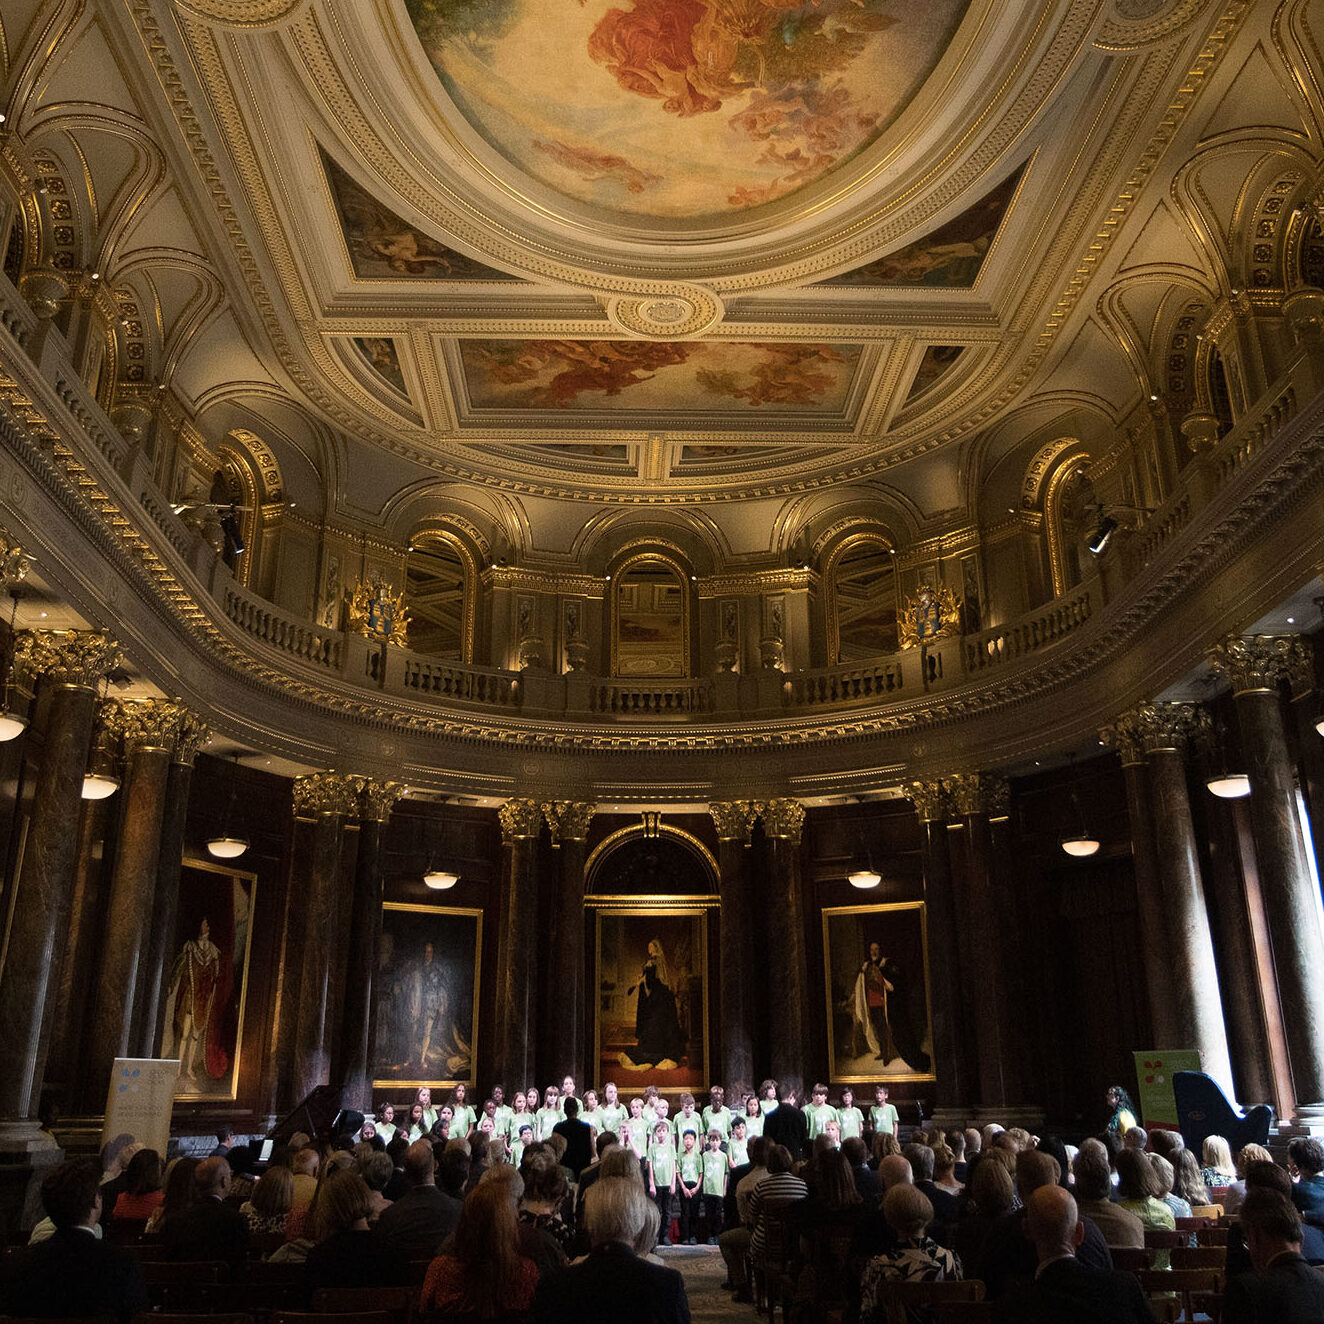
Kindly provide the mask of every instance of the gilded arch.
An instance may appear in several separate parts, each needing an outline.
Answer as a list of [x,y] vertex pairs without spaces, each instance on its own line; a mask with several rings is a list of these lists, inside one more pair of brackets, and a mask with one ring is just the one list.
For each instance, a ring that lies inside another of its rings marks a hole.
[[[409,540],[410,552],[425,551],[429,546],[439,544],[452,553],[460,563],[462,575],[459,616],[460,661],[468,665],[474,661],[479,587],[480,556],[468,538],[442,518],[427,520],[415,529]],[[407,562],[406,569],[406,602],[417,620],[423,607],[412,599],[410,587],[412,583]]]
[[[680,678],[687,678],[697,674],[693,623],[695,612],[692,568],[676,549],[651,541],[627,550],[612,563],[609,574],[608,595],[610,618],[610,675],[621,676],[625,660],[621,637],[623,580],[632,570],[651,564],[664,566],[676,579],[679,614],[679,634]],[[668,605],[660,598],[654,602],[663,617],[670,614]]]
[[[832,664],[842,664],[843,638],[842,626],[847,606],[844,594],[838,580],[844,561],[872,546],[879,548],[890,560],[895,554],[896,542],[890,531],[879,525],[868,525],[861,522],[828,547],[823,562],[823,576],[827,633],[828,658]],[[901,610],[898,578],[893,568],[891,572],[891,619],[893,632]],[[871,598],[866,607],[882,613],[878,628],[886,634],[888,604],[876,602]],[[877,649],[879,654],[895,651],[899,644],[896,640],[891,647]]]

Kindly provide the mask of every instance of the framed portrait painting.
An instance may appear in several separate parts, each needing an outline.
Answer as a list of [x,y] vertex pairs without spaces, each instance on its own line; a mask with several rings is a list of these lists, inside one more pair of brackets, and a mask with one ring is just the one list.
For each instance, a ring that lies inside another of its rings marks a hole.
[[706,1088],[708,1075],[707,909],[695,906],[644,906],[634,905],[596,907],[595,1050],[599,1078],[617,1081],[623,1095],[652,1082],[663,1088]]
[[161,1035],[157,1057],[180,1059],[175,1098],[180,1100],[229,1101],[235,1099],[244,1016],[257,875],[209,861],[186,859],[182,863],[174,933],[170,940]]
[[481,968],[482,910],[387,902],[383,906],[382,928],[374,986],[375,1028],[371,1069],[374,1087],[474,1085]]
[[880,905],[828,908],[822,911],[829,1049],[832,1081],[846,1083],[911,1080],[934,1081],[925,904],[921,901]]

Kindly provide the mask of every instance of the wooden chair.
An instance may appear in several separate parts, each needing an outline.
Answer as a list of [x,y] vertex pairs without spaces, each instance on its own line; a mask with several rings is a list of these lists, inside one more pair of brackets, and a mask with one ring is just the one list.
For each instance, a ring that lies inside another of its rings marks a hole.
[[1216,1215],[1208,1217],[1203,1216],[1179,1217],[1175,1219],[1176,1230],[1188,1233],[1197,1232],[1204,1228],[1216,1226]]
[[1192,1216],[1216,1221],[1224,1216],[1224,1206],[1219,1203],[1213,1203],[1206,1205],[1192,1205]]
[[1196,1297],[1221,1293],[1223,1288],[1223,1275],[1221,1271],[1210,1269],[1172,1269],[1145,1271],[1138,1275],[1142,1288],[1148,1296],[1162,1298],[1165,1294],[1176,1293],[1181,1307],[1180,1314],[1175,1318],[1189,1321],[1196,1319]]
[[885,1286],[883,1300],[887,1313],[888,1324],[907,1324],[909,1307],[932,1308],[944,1303],[961,1302],[983,1302],[986,1285],[978,1279],[887,1283]]
[[1188,1234],[1173,1230],[1146,1228],[1144,1234],[1146,1248],[1152,1250],[1169,1250],[1186,1246],[1189,1239]]
[[1123,1247],[1109,1247],[1114,1269],[1135,1274],[1152,1269],[1154,1260],[1154,1252],[1147,1248]]
[[757,1311],[768,1314],[770,1320],[774,1319],[782,1281],[787,1269],[790,1250],[786,1224],[786,1209],[782,1208],[766,1210],[760,1215],[763,1231],[759,1252],[751,1256],[753,1294]]
[[1184,1247],[1175,1248],[1171,1253],[1172,1269],[1213,1269],[1222,1270],[1226,1267],[1227,1250],[1226,1246],[1199,1246],[1195,1248]]
[[358,1314],[384,1312],[390,1313],[396,1324],[406,1324],[418,1305],[419,1291],[414,1287],[354,1287],[350,1288],[323,1288],[315,1292],[312,1302],[313,1311],[320,1314]]
[[[800,1246],[804,1254],[804,1267],[812,1276],[812,1299],[794,1298],[798,1320],[803,1324],[827,1324],[843,1317],[847,1307],[850,1275],[849,1262],[854,1230],[850,1225],[829,1225],[803,1232]],[[788,1296],[794,1297],[797,1285],[792,1283]],[[786,1309],[792,1304],[788,1298]]]
[[1219,1227],[1215,1226],[1197,1230],[1196,1234],[1198,1246],[1217,1246],[1226,1247],[1229,1239],[1229,1229],[1225,1227]]
[[960,1301],[939,1303],[933,1307],[933,1324],[991,1324],[994,1317],[994,1304],[989,1302]]
[[322,1313],[280,1310],[272,1313],[270,1324],[394,1324],[393,1316],[387,1311],[378,1311],[328,1314]]
[[[206,1314],[221,1308],[222,1288],[230,1285],[231,1274],[229,1264],[217,1261],[191,1262],[145,1261],[139,1264],[153,1313]],[[234,1304],[233,1294],[226,1293],[227,1303]]]
[[297,1309],[303,1302],[303,1265],[299,1263],[269,1263],[259,1261],[247,1263],[244,1267],[242,1284],[246,1308],[253,1313],[264,1314],[285,1309]]

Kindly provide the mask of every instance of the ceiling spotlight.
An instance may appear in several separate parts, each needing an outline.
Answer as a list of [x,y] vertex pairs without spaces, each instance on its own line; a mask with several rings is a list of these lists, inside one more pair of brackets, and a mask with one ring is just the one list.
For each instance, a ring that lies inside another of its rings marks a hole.
[[1095,530],[1087,542],[1088,550],[1095,555],[1101,555],[1105,550],[1118,526],[1117,520],[1105,514],[1101,514]]

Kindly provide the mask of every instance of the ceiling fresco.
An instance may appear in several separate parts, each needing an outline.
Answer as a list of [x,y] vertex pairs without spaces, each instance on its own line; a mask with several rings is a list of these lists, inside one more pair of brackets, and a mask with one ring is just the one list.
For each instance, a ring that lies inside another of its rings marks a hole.
[[908,405],[931,387],[951,369],[964,351],[965,346],[931,345],[925,351],[910,387],[904,403]]
[[381,337],[354,337],[353,343],[375,373],[382,378],[393,388],[403,394],[408,393],[397,349],[392,339]]
[[646,412],[765,413],[839,417],[844,410],[864,346],[847,344],[748,344],[721,342],[546,341],[464,340],[458,346],[469,400],[474,409]]
[[730,216],[785,198],[822,179],[879,139],[913,98],[942,57],[970,0],[932,0],[921,6],[894,0],[815,0],[812,6],[778,0],[567,0],[407,0],[408,12],[429,61],[461,115],[505,160],[560,194],[608,211],[662,220]]

